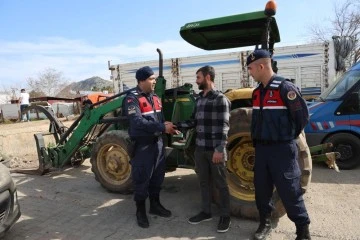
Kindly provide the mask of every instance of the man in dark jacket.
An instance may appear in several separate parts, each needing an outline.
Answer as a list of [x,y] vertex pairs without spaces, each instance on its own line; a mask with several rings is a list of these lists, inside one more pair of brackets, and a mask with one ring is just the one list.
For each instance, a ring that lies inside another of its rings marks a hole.
[[255,157],[254,176],[255,194],[256,202],[260,217],[260,224],[254,236],[254,239],[266,239],[270,233],[271,229],[271,223],[270,219],[273,208],[272,199],[273,190],[275,186],[285,208],[288,216],[296,225],[296,232],[297,236],[296,240],[311,239],[309,229],[310,220],[304,203],[300,180],[301,180],[301,171],[297,162],[298,150],[295,139],[297,138],[309,120],[308,110],[305,102],[296,86],[288,80],[276,75],[273,71],[271,65],[271,57],[268,51],[264,50],[255,50],[247,59],[247,66],[249,74],[259,83],[253,93],[253,108],[251,130],[252,137],[255,147]]
[[161,102],[159,98],[154,92],[156,81],[154,73],[150,67],[146,66],[137,70],[136,77],[138,83],[137,87],[130,91],[127,95],[124,100],[123,110],[129,119],[129,135],[134,142],[134,155],[131,160],[132,172],[132,177],[134,184],[134,198],[137,209],[136,213],[138,226],[145,228],[149,227],[149,222],[146,213],[145,199],[150,198],[150,214],[154,214],[163,217],[170,217],[172,213],[161,205],[159,196],[165,173],[165,161],[164,146],[162,138],[162,134],[166,133],[171,134],[176,133],[176,127],[170,122],[165,122],[163,115]]

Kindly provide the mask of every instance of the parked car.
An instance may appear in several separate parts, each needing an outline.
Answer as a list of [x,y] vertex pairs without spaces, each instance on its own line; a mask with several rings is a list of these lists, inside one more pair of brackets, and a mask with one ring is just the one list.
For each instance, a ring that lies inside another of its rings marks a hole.
[[5,234],[5,232],[9,230],[19,218],[21,214],[17,194],[16,186],[11,176],[8,168],[1,163],[0,164],[0,238]]

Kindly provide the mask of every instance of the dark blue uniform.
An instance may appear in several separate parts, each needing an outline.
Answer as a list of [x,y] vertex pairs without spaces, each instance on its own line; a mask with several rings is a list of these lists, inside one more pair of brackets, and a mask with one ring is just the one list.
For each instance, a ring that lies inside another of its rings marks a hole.
[[253,139],[255,146],[255,157],[254,178],[256,203],[261,217],[265,218],[270,216],[273,209],[273,205],[271,201],[273,190],[273,186],[275,186],[287,212],[288,217],[297,225],[301,226],[311,223],[305,207],[300,183],[301,173],[297,159],[298,155],[298,151],[295,140],[307,123],[309,118],[308,110],[305,102],[296,86],[290,82],[278,76],[274,76],[265,88],[261,83],[254,91],[253,94],[253,110],[251,130]]
[[129,135],[134,142],[134,152],[132,160],[131,158],[132,172],[132,178],[135,186],[134,193],[134,201],[144,201],[149,196],[152,198],[158,198],[165,173],[165,162],[164,147],[162,138],[162,134],[165,130],[164,119],[162,112],[162,108],[160,100],[155,94],[145,94],[137,87],[128,94],[124,100],[123,109],[129,120]]

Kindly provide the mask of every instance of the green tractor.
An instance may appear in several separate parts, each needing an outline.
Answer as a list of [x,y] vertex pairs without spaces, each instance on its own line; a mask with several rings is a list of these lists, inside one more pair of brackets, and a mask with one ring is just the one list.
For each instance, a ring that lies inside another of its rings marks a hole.
[[[38,173],[42,174],[54,168],[61,168],[67,165],[77,166],[89,157],[96,180],[109,191],[121,193],[130,193],[132,189],[131,168],[130,164],[131,142],[127,132],[128,122],[121,110],[124,97],[127,91],[125,91],[86,107],[79,117],[68,129],[55,117],[53,113],[41,106],[34,106],[30,107],[44,113],[50,120],[49,132],[34,134],[37,147],[39,162]],[[227,162],[228,171],[227,176],[231,197],[231,211],[233,215],[251,218],[257,218],[258,214],[256,209],[253,183],[254,149],[250,138],[251,108],[251,98],[252,88],[227,91],[226,96],[232,101],[232,106],[228,144],[229,158]],[[273,10],[268,8],[264,11],[248,13],[185,24],[180,31],[181,36],[190,43],[198,47],[209,50],[258,45],[272,52],[275,41],[279,42],[280,38]],[[167,121],[177,122],[189,119],[195,105],[195,95],[191,85],[187,84],[178,88],[166,89],[166,81],[162,75],[163,63],[162,53],[158,48],[159,56],[159,71],[155,91],[162,100],[164,114]],[[167,171],[173,171],[179,167],[194,168],[194,130],[189,130],[177,136],[165,135]],[[311,157],[304,138],[300,136],[299,140],[300,156],[299,162],[303,170],[303,187],[305,191],[311,177]],[[285,212],[275,190],[274,201],[276,207],[274,217],[281,217]],[[317,159],[324,160],[330,159],[329,155],[325,156],[318,156]],[[55,144],[49,144],[48,135],[55,140]],[[216,191],[213,198],[217,201]],[[321,147],[317,151],[324,151]]]

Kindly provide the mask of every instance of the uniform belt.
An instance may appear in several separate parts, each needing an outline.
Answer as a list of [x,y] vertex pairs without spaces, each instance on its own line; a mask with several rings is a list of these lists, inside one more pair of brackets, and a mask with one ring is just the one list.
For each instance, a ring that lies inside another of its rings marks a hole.
[[280,144],[289,143],[293,140],[280,140],[276,141],[272,140],[255,140],[256,145],[257,144],[266,145],[271,145]]
[[138,143],[146,144],[155,143],[159,141],[159,137],[147,137],[143,136],[145,137],[136,137],[132,138],[132,140]]

